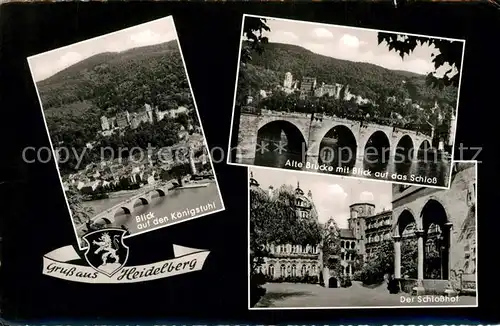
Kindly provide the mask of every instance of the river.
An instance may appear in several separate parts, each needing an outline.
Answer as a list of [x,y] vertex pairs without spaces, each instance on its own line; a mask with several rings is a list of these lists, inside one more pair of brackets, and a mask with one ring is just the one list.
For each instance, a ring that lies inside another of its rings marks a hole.
[[[121,210],[114,216],[114,222],[105,226],[110,227],[119,227],[124,226],[129,230],[131,234],[147,231],[178,222],[184,219],[190,218],[220,210],[222,207],[222,202],[215,182],[206,181],[210,184],[205,187],[185,189],[177,189],[171,190],[164,196],[159,196],[152,199],[148,204],[143,205],[139,200],[130,215]],[[129,193],[119,197],[83,202],[84,206],[93,208],[95,215],[97,215],[134,195]],[[202,206],[201,211],[179,219],[173,219],[167,218],[168,221],[162,221],[163,218],[171,216],[171,213],[184,212],[188,209],[195,209]],[[143,220],[138,222],[136,216],[147,215],[151,216],[154,215],[155,219]],[[105,224],[103,220],[96,223]],[[154,222],[159,220],[161,222]]]
[[[428,186],[448,187],[449,176],[451,165],[450,161],[434,158],[418,159],[400,163],[395,163],[390,160],[379,160],[375,159],[365,160],[361,159],[361,162],[352,161],[344,165],[349,168],[341,172],[336,169],[339,164],[323,164],[323,166],[334,168],[327,171],[323,168],[321,169],[317,166],[307,165],[301,153],[289,153],[285,152],[281,153],[271,151],[263,153],[257,153],[254,160],[243,161],[240,163],[259,166],[272,167],[295,170],[349,176],[364,177],[364,178],[406,183]],[[303,164],[287,165],[287,162],[298,162]],[[370,173],[360,174],[359,168]],[[352,169],[355,165],[359,169]]]

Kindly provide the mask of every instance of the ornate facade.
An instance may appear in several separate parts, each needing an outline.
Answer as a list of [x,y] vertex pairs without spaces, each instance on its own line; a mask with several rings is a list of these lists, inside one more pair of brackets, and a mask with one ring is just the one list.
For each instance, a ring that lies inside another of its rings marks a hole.
[[[261,273],[272,279],[282,279],[299,277],[314,276],[319,277],[320,268],[319,261],[319,246],[310,246],[312,245],[303,246],[299,244],[287,244],[283,245],[268,245],[269,257],[264,257],[264,263],[259,267],[257,272]],[[294,192],[295,196],[295,200],[294,205],[297,218],[308,219],[317,219],[318,216],[312,198],[312,193],[310,190],[306,196],[298,183]],[[251,174],[250,181],[250,187],[255,190],[265,192]],[[270,186],[266,194],[272,198],[275,194],[275,189]]]
[[[303,246],[296,244],[288,244],[279,246],[269,245],[268,248],[270,255],[264,258],[264,262],[257,271],[272,279],[282,279],[293,277],[315,276],[319,278],[321,273],[326,286],[339,286],[339,277],[344,276],[352,276],[355,271],[355,262],[359,259],[364,259],[366,252],[366,247],[370,248],[374,246],[376,241],[380,242],[390,236],[391,224],[383,228],[376,227],[380,221],[392,220],[391,210],[375,215],[375,205],[368,203],[357,203],[350,206],[351,215],[348,221],[348,228],[339,229],[341,252],[339,257],[331,257],[340,263],[342,275],[336,275],[335,271],[323,267],[323,257],[319,246]],[[309,219],[318,219],[318,214],[314,204],[312,192],[308,191],[306,196],[299,183],[294,191],[295,199],[294,206],[298,218]],[[251,172],[249,182],[252,190],[261,192],[271,197],[275,195],[275,190],[272,186],[266,190],[262,189]],[[384,231],[383,236],[375,236]],[[387,225],[387,221],[381,224]],[[371,242],[366,241],[369,237]]]

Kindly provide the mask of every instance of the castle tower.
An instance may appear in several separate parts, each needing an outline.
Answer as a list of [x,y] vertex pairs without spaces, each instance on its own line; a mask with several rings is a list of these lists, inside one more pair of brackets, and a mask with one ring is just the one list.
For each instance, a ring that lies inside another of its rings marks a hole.
[[268,194],[270,198],[272,198],[274,194],[274,188],[273,186],[269,186],[268,190]]
[[293,78],[292,74],[289,72],[288,71],[285,75],[284,83],[283,85],[285,88],[290,89],[292,88]]
[[304,194],[303,190],[300,187],[300,185],[298,181],[297,182],[297,188],[295,190],[295,195],[299,196],[303,196]]
[[102,131],[109,130],[110,128],[110,126],[108,120],[106,116],[101,116],[100,121],[101,119],[101,125]]
[[257,187],[261,186],[259,184],[253,176],[253,172],[250,172],[250,187]]
[[145,107],[145,109],[148,119],[149,122],[152,123],[153,123],[153,112],[152,107],[148,104],[146,102]]

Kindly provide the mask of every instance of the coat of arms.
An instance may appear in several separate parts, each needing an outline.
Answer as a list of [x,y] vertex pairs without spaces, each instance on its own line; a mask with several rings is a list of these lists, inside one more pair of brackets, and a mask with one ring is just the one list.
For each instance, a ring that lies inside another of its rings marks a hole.
[[126,231],[122,229],[104,229],[89,233],[81,238],[87,243],[87,250],[85,254],[85,257],[89,265],[99,272],[110,277],[116,273],[125,265],[128,258],[129,248],[123,243],[123,236],[125,235]]

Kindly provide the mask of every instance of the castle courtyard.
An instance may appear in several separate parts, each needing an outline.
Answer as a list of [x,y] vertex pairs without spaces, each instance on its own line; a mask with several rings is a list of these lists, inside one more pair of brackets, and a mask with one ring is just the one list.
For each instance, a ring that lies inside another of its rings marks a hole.
[[374,307],[378,306],[397,307],[422,306],[445,306],[454,305],[463,306],[465,305],[474,306],[476,302],[476,298],[472,296],[460,296],[453,299],[456,302],[445,301],[447,302],[421,302],[426,300],[428,301],[437,300],[439,296],[428,296],[412,297],[404,293],[398,294],[390,294],[385,283],[373,288],[364,287],[360,282],[354,281],[351,287],[345,288],[325,288],[318,285],[295,283],[268,283],[263,286],[268,291],[255,306],[255,308],[301,308],[328,307],[335,308],[340,307],[344,308],[349,307]]

